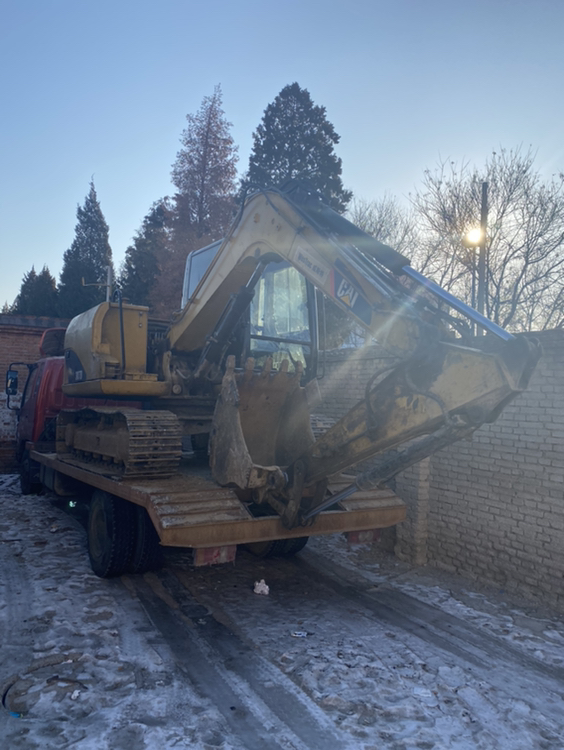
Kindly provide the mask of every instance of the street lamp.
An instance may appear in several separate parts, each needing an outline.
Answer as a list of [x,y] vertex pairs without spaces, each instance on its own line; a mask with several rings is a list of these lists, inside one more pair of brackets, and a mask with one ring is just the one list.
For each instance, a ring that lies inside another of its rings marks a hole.
[[487,181],[482,183],[481,208],[480,227],[470,230],[465,236],[462,241],[465,246],[473,249],[472,258],[472,307],[475,307],[476,300],[475,287],[475,250],[479,247],[478,262],[478,282],[477,309],[482,315],[484,314],[486,290],[486,245],[487,229],[488,207],[487,201],[488,185]]
[[482,233],[480,228],[474,228],[469,231],[466,235],[463,241],[466,246],[475,248],[479,246],[481,242]]
[[471,250],[470,259],[471,257],[471,271],[472,275],[471,286],[471,304],[472,308],[476,309],[476,272],[477,268],[476,261],[476,250],[481,246],[482,233],[480,227],[475,227],[467,232],[462,238],[462,243],[467,249]]

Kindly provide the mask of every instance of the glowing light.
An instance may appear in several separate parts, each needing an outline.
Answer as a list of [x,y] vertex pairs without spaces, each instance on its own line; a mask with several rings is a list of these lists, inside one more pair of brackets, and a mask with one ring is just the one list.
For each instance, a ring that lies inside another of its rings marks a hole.
[[473,246],[478,246],[482,239],[482,232],[480,228],[474,228],[467,233],[465,238],[468,245]]

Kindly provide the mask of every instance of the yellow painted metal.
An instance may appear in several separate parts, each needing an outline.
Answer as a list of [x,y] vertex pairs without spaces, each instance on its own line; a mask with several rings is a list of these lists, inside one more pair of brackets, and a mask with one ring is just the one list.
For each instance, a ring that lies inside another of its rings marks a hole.
[[[119,305],[115,303],[105,302],[71,319],[65,337],[65,350],[74,352],[84,369],[81,380],[97,380],[110,377],[109,372],[115,376],[116,370],[123,367],[122,356],[122,344],[120,328]],[[146,374],[148,321],[148,307],[133,305],[123,305],[123,324],[126,367],[126,372],[130,377]]]
[[108,398],[133,397],[164,397],[170,394],[170,383],[156,380],[125,380],[100,379],[63,385],[63,391],[67,396],[78,397],[103,396]]
[[89,407],[79,410],[63,410],[57,415],[56,438],[56,453],[63,461],[112,478],[133,477],[162,477],[174,475],[178,470],[181,454],[181,427],[177,416],[168,411],[127,408],[99,407],[95,409]]
[[244,544],[271,540],[295,538],[328,534],[390,527],[406,519],[406,508],[397,497],[395,503],[388,500],[384,503],[373,502],[372,507],[361,510],[341,511],[326,511],[317,516],[313,525],[306,527],[299,526],[289,530],[284,527],[279,517],[275,516],[219,523],[215,522],[198,526],[169,527],[161,530],[157,527],[163,546],[194,547],[220,546],[232,544]]
[[[313,218],[278,191],[262,191],[250,197],[183,311],[170,326],[152,373],[147,373],[145,360],[147,340],[146,307],[123,306],[126,354],[124,369],[118,307],[107,302],[71,321],[65,342],[70,367],[84,367],[78,378],[76,370],[63,390],[73,396],[158,397],[167,399],[167,409],[180,412],[191,401],[186,392],[212,394],[212,382],[217,385],[220,373],[198,359],[234,293],[249,281],[258,264],[284,259],[346,310],[382,345],[396,354],[401,362],[389,376],[369,388],[365,398],[313,445],[305,394],[299,386],[292,391],[287,373],[281,373],[279,394],[275,377],[235,376],[233,363],[228,367],[212,426],[211,455],[218,494],[218,484],[254,490],[256,502],[267,502],[291,525],[299,522],[298,507],[303,497],[315,500],[313,508],[320,506],[327,476],[336,471],[405,444],[409,440],[452,426],[454,418],[470,431],[486,421],[492,421],[507,402],[525,387],[539,352],[523,339],[500,343],[499,351],[485,353],[479,341],[474,349],[438,341],[444,331],[423,320],[400,283],[380,283],[377,273],[372,280],[364,276],[362,255],[351,254],[347,239],[317,226]],[[354,525],[339,530],[359,530],[379,526],[358,516]],[[342,294],[335,291],[338,268],[342,286],[351,288]],[[252,519],[253,529],[260,523],[273,524],[273,519]],[[166,525],[155,516],[153,520],[164,535]],[[239,542],[247,541],[245,527],[241,525]],[[303,535],[303,527],[296,527],[289,536]],[[282,523],[278,518],[277,538],[282,538]],[[232,541],[214,542],[207,538],[206,544],[228,544]],[[211,423],[207,413],[204,428]]]
[[[327,235],[323,235],[300,215],[294,206],[279,193],[270,191],[250,197],[239,222],[235,224],[223,242],[209,268],[180,317],[169,329],[170,347],[186,351],[201,349],[232,294],[248,281],[259,259],[275,255],[280,260],[287,260],[322,291],[331,297],[331,271],[340,255],[339,249]],[[419,337],[419,328],[416,321],[402,316],[400,310],[393,308],[390,300],[379,292],[360,272],[351,267],[346,270],[370,302],[373,309],[370,325],[358,318],[359,323],[370,331],[381,343],[401,352],[412,351]],[[348,309],[349,314],[354,318],[353,310]]]
[[229,356],[213,419],[210,448],[210,463],[214,477],[220,485],[235,485],[241,489],[260,488],[281,489],[287,481],[279,466],[287,466],[314,443],[310,422],[305,389],[300,387],[301,363],[297,363],[295,373],[289,373],[287,360],[278,372],[271,372],[272,363],[270,359],[260,373],[255,372],[253,359],[247,360],[243,373],[235,373],[235,357]]
[[363,492],[341,503],[343,509],[323,512],[309,526],[286,529],[277,516],[254,518],[232,489],[219,487],[213,482],[202,477],[183,474],[167,479],[116,481],[61,461],[56,455],[32,451],[32,458],[41,464],[87,484],[123,498],[146,508],[164,546],[200,548],[324,534],[356,530],[363,530],[389,527],[405,519],[406,511],[404,503],[389,489]]
[[414,438],[429,434],[444,424],[449,415],[462,414],[477,426],[485,421],[491,421],[498,407],[522,390],[519,380],[526,360],[522,356],[511,369],[501,357],[478,350],[438,342],[428,353],[430,362],[425,370],[421,366],[411,373],[405,368],[398,368],[370,392],[369,401],[362,400],[322,436],[303,456],[308,466],[307,483],[315,482],[332,472],[342,470],[368,458],[401,445]]

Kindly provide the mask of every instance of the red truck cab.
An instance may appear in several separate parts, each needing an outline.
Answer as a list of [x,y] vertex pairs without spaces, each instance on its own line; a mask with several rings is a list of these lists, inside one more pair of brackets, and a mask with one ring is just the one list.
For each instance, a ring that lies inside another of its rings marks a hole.
[[[34,364],[18,363],[11,364],[6,381],[6,391],[8,396],[17,394],[17,371],[13,368],[19,365],[28,367],[28,374],[19,407],[7,407],[15,408],[18,414],[16,433],[16,458],[20,466],[21,484],[22,494],[29,494],[40,490],[39,467],[30,457],[30,449],[36,449],[48,452],[55,452],[56,428],[56,417],[62,409],[78,409],[95,404],[114,405],[116,402],[66,396],[62,391],[65,359],[63,355],[64,328],[48,329],[44,332],[39,345],[40,359]],[[139,403],[133,403],[128,406],[139,407]]]
[[25,449],[25,445],[28,441],[34,444],[53,443],[54,449],[55,433],[55,421],[58,414],[62,409],[75,409],[88,405],[88,400],[68,397],[64,395],[62,389],[64,370],[64,356],[40,358],[36,364],[30,366],[30,370],[22,397],[22,401],[19,411],[16,435],[19,454]]

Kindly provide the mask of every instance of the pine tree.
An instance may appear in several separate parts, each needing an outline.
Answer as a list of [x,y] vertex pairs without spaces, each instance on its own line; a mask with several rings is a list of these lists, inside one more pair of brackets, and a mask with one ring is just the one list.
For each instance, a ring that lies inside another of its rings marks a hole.
[[58,315],[58,295],[56,281],[46,265],[37,277],[36,287],[38,304],[41,311],[36,314],[40,315],[54,317]]
[[32,266],[31,270],[25,273],[21,283],[20,290],[13,306],[14,313],[23,315],[27,315],[31,314],[30,310],[32,303],[37,280],[37,275],[34,266]]
[[[89,193],[86,197],[83,207],[77,206],[77,224],[75,228],[75,237],[70,248],[63,255],[63,268],[60,276],[59,291],[59,311],[61,316],[70,318],[98,304],[105,299],[106,291],[104,286],[107,276],[107,266],[113,267],[108,227],[100,207],[93,182],[91,182]],[[82,279],[89,285],[82,287]]]
[[344,211],[352,196],[351,192],[344,189],[341,178],[342,164],[333,149],[340,139],[333,126],[326,118],[326,108],[314,104],[308,91],[294,83],[283,88],[276,98],[265,110],[263,118],[253,135],[254,144],[243,186],[256,185],[262,187],[279,186],[291,179],[305,179],[322,194],[331,207],[340,212]]
[[161,200],[154,203],[145,218],[131,245],[126,250],[125,259],[120,278],[120,285],[124,296],[132,303],[150,306],[151,293],[160,273],[160,264],[168,249],[168,242],[167,217],[170,212],[165,201]]
[[49,271],[48,267],[44,266],[40,274],[36,273],[34,267],[24,275],[19,293],[12,308],[15,314],[54,317],[58,314],[56,281]]

